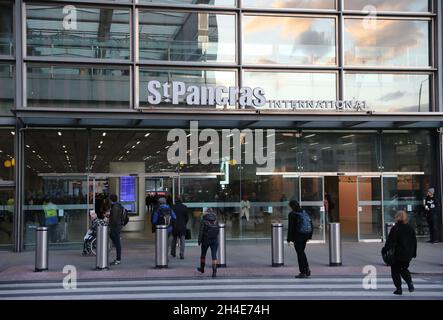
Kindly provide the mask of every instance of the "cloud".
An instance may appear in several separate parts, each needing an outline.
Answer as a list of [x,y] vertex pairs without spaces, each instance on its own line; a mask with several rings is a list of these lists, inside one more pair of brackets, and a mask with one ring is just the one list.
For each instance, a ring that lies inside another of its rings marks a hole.
[[382,96],[377,100],[387,101],[390,101],[398,99],[404,97],[406,94],[406,92],[402,91],[395,91],[397,92],[392,92]]
[[271,5],[274,8],[293,8],[314,9],[329,9],[334,8],[334,0],[288,0],[286,1],[282,0],[278,0],[273,2]]
[[300,18],[280,17],[258,16],[248,18],[243,30],[247,33],[257,33],[274,28],[282,28],[282,32],[277,36],[284,37],[289,39],[297,37],[304,32],[310,29],[315,20],[311,19]]
[[[345,4],[346,9],[355,10],[363,10],[366,6],[371,5],[375,7],[377,11],[413,11],[411,10],[418,11],[428,11],[428,5],[427,1],[417,0],[413,1],[409,0],[398,0],[394,1],[378,0],[370,0],[372,1],[364,0],[347,0]],[[420,5],[421,10],[417,9],[417,5]]]

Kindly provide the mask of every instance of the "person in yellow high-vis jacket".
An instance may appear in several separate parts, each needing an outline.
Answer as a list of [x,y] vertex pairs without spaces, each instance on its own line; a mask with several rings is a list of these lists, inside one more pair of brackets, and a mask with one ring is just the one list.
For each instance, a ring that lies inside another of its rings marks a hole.
[[46,198],[43,204],[44,218],[44,225],[48,228],[48,232],[51,242],[57,242],[57,226],[58,222],[57,207],[49,198]]

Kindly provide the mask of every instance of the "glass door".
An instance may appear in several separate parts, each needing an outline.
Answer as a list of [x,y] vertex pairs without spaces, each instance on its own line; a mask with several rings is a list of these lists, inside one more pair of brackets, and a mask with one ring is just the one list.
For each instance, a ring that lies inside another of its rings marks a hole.
[[313,241],[325,242],[325,218],[324,195],[324,176],[303,176],[299,178],[300,184],[300,203],[301,207],[307,211],[311,216],[314,226],[314,230],[312,240]]
[[[394,221],[395,215],[398,210],[403,210],[407,212],[409,217],[409,222],[415,229],[418,236],[427,236],[429,232],[425,216],[422,212],[425,186],[423,179],[423,175],[404,173],[406,174],[384,175],[383,178],[383,195],[384,219],[386,223],[393,223]],[[383,233],[383,238],[386,239],[387,235]]]
[[357,176],[357,213],[358,235],[358,241],[365,242],[381,242],[383,235],[383,216],[382,197],[381,180],[380,176]]
[[14,210],[15,188],[6,188],[0,187],[0,246],[7,245],[12,245],[12,234],[13,226]]

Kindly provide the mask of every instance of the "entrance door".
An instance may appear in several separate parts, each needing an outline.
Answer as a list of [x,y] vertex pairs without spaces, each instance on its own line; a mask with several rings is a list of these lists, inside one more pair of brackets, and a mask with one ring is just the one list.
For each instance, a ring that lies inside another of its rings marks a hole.
[[320,242],[325,242],[325,218],[324,195],[324,176],[301,176],[299,180],[300,182],[300,205],[310,213],[314,226],[314,230],[312,240]]
[[358,236],[358,241],[365,242],[380,242],[383,236],[383,227],[384,223],[382,201],[382,197],[381,176],[357,176],[357,214]]

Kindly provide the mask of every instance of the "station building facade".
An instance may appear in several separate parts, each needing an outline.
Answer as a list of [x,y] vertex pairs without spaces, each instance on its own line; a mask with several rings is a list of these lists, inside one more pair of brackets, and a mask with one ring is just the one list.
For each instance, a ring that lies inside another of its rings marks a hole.
[[[89,210],[100,210],[100,198],[114,192],[132,215],[124,237],[144,240],[152,238],[149,222],[151,196],[181,197],[189,209],[190,225],[195,240],[201,213],[213,207],[226,227],[227,239],[269,239],[272,222],[287,222],[288,202],[295,198],[307,209],[314,221],[314,241],[325,242],[328,222],[341,222],[343,238],[355,241],[381,241],[386,237],[385,224],[391,222],[397,209],[406,210],[419,236],[426,238],[429,232],[422,202],[428,188],[435,188],[437,198],[442,199],[442,130],[443,125],[442,72],[442,2],[426,0],[277,0],[273,1],[249,0],[74,0],[0,1],[0,245],[16,252],[34,246],[36,227],[45,223],[45,208],[55,208],[58,222],[52,245],[63,246],[80,243],[89,225]],[[209,164],[198,160],[205,143],[204,131],[232,143],[227,154],[212,148]],[[171,161],[172,129],[185,131],[186,149],[179,161]],[[243,161],[260,150],[266,162]],[[272,170],[261,170],[271,162]],[[257,142],[265,141],[257,151]]]

